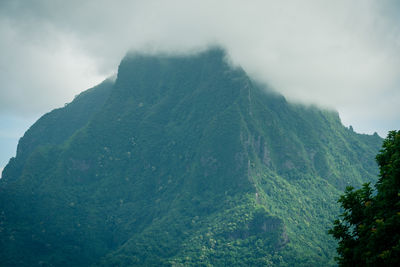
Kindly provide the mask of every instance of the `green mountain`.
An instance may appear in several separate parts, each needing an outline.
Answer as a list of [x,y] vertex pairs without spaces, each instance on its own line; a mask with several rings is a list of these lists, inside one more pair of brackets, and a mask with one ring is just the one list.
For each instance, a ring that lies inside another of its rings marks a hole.
[[226,64],[223,50],[213,49],[193,56],[158,56],[131,54],[122,59],[116,81],[107,81],[80,94],[70,104],[44,115],[21,137],[16,155],[4,169],[0,185],[0,266],[204,266],[208,265],[259,266],[334,266],[336,242],[326,233],[340,210],[336,200],[346,185],[358,186],[367,181],[373,181],[378,173],[374,158],[383,140],[377,135],[360,135],[343,126],[336,112],[289,103],[282,96],[251,80],[243,70]]

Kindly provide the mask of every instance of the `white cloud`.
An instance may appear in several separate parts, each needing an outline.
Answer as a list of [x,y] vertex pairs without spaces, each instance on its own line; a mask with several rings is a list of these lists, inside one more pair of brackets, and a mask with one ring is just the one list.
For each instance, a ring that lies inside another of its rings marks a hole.
[[309,102],[338,109],[345,123],[353,125],[356,131],[371,132],[377,130],[383,135],[389,129],[393,129],[399,126],[400,79],[398,73],[400,66],[400,21],[397,17],[400,8],[396,1],[256,1],[215,1],[173,0],[169,1],[85,1],[38,1],[33,4],[16,1],[5,1],[0,9],[1,58],[8,58],[0,65],[0,100],[2,109],[17,112],[43,111],[70,100],[77,92],[92,85],[116,70],[119,61],[129,48],[138,51],[149,51],[186,52],[205,47],[210,44],[219,44],[226,48],[234,62],[243,66],[248,73],[269,84],[289,98],[298,101]]
[[0,93],[0,112],[12,112],[21,113],[44,112],[50,108],[54,108],[62,105],[83,89],[88,88],[95,83],[100,82],[102,77],[98,72],[93,58],[86,56],[76,45],[77,41],[73,37],[66,34],[60,34],[54,29],[45,29],[46,32],[33,38],[26,36],[26,32],[19,29],[15,29],[10,25],[12,22],[3,20],[0,25],[0,34],[3,40],[0,44],[1,55],[2,59],[0,67],[1,88]]

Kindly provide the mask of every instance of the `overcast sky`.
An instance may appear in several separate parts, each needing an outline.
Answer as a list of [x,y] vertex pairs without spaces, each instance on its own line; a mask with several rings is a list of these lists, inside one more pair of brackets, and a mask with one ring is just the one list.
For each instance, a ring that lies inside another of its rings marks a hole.
[[142,1],[74,1],[40,0],[34,1],[0,0],[0,148],[0,170],[15,152],[17,140],[30,125],[42,114],[71,101],[76,94],[96,84],[116,72],[119,62],[128,50],[151,52],[189,53],[203,49],[211,45],[219,45],[226,49],[233,63],[241,66],[253,77],[267,83],[291,100],[314,104],[338,110],[344,124],[353,126],[356,132],[371,133],[377,131],[383,138],[389,129],[400,129],[400,1],[339,0],[245,1],[202,0]]

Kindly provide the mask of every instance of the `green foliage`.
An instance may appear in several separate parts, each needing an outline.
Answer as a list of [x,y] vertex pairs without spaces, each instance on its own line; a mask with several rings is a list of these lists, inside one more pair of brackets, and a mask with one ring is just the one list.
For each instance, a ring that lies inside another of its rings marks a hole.
[[339,202],[344,210],[341,216],[341,220],[335,220],[333,228],[328,232],[340,241],[337,250],[339,256],[336,261],[342,266],[396,266],[400,265],[400,160],[400,131],[391,131],[383,143],[382,149],[376,158],[379,165],[380,171],[379,179],[375,186],[376,190],[375,195],[369,183],[363,185],[361,189],[356,190],[352,187],[346,188],[345,194],[340,197]]
[[358,186],[375,178],[378,172],[373,159],[382,141],[378,136],[360,135],[346,128],[341,123],[337,113],[288,103],[284,98],[251,81],[243,70],[233,68],[225,62],[223,50],[215,49],[194,56],[184,57],[129,55],[121,62],[115,83],[109,82],[83,93],[71,103],[44,116],[28,130],[20,142],[17,156],[5,168],[0,184],[0,257],[2,265],[33,266],[37,265],[106,266],[224,266],[332,266],[336,243],[326,232],[326,227],[340,211],[335,201],[346,185]]

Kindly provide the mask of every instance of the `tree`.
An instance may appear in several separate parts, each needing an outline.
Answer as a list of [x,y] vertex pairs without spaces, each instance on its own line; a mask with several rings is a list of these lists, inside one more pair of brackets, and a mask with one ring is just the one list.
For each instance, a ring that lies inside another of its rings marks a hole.
[[335,220],[334,227],[328,231],[334,238],[338,240],[338,246],[337,251],[339,256],[336,259],[341,266],[400,266],[400,131],[390,131],[386,139],[384,140],[382,148],[376,157],[377,162],[380,170],[379,179],[375,186],[375,190],[372,189],[369,183],[363,185],[361,189],[356,190],[352,187],[347,187],[344,194],[338,201],[345,211],[340,215],[341,219]]

